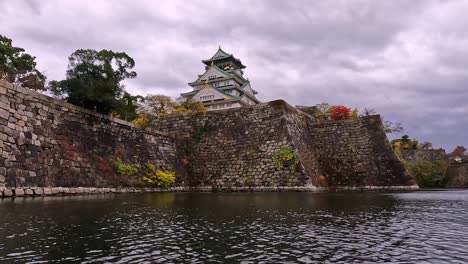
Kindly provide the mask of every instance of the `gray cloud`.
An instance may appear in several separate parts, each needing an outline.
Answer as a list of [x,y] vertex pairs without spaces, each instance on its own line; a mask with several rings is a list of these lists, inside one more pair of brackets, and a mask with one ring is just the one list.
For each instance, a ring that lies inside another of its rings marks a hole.
[[78,48],[109,49],[126,52],[136,60],[137,79],[126,81],[127,89],[135,94],[162,93],[174,96],[189,89],[188,84],[204,71],[200,60],[210,57],[219,45],[242,60],[247,67],[245,72],[263,101],[282,98],[293,104],[314,104],[326,102],[360,108],[374,108],[388,119],[402,122],[411,137],[432,141],[434,145],[450,149],[459,144],[468,145],[468,88],[468,32],[467,1],[374,1],[370,0],[354,1],[246,1],[78,1],[42,1],[36,0],[14,1],[0,0],[0,33],[12,38],[16,44],[37,57],[38,65],[52,79],[64,78],[68,55]]

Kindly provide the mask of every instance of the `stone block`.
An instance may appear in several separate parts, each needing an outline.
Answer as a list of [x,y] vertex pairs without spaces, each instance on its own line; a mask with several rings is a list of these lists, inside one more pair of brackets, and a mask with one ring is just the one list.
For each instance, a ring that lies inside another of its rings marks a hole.
[[31,189],[25,189],[25,195],[33,196],[34,195],[34,191]]
[[60,187],[52,187],[51,189],[50,187],[52,194],[52,195],[56,195],[61,193],[62,192],[62,188]]
[[47,187],[48,188],[43,188],[44,195],[48,195],[48,196],[52,195],[52,189]]
[[44,195],[44,191],[43,188],[37,188],[32,191],[34,191],[34,195],[40,196]]
[[25,193],[24,189],[20,188],[15,188],[14,190],[13,188],[14,195],[17,197],[21,197],[25,195]]
[[4,189],[3,192],[3,197],[12,197],[13,195],[13,191],[10,189]]
[[7,110],[0,108],[0,118],[2,118],[6,120],[8,120],[10,116],[10,112]]

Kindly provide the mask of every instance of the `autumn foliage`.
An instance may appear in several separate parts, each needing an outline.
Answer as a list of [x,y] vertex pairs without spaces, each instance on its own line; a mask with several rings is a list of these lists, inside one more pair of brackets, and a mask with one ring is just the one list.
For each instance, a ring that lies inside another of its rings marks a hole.
[[351,115],[352,110],[351,109],[344,106],[334,106],[330,108],[331,112],[330,118],[333,120],[338,120],[349,119]]

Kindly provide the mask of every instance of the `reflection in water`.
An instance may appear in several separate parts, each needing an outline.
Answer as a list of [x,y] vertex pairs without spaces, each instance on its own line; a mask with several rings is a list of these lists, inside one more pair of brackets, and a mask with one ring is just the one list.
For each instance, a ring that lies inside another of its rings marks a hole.
[[452,191],[448,192],[424,192],[393,194],[374,194],[352,193],[330,194],[292,193],[174,193],[57,197],[10,199],[0,200],[0,262],[68,262],[99,263],[106,262],[129,263],[147,261],[152,263],[163,262],[191,262],[195,263],[218,262],[270,263],[277,262],[321,263],[326,262],[338,263],[415,262],[423,261],[440,262],[468,262],[468,191]]

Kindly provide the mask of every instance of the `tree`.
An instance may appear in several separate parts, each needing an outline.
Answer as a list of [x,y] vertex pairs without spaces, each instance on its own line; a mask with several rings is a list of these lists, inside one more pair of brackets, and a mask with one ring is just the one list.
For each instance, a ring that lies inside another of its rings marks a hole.
[[464,156],[465,153],[467,149],[463,146],[457,146],[449,155],[453,157],[459,157]]
[[409,171],[411,175],[416,181],[419,187],[438,188],[445,187],[447,183],[448,179],[446,175],[447,167],[447,163],[444,161],[420,161],[415,164],[411,166]]
[[[405,130],[400,122],[394,122],[386,120],[385,119],[383,116],[381,118],[385,133],[389,134],[392,133],[401,133]],[[376,113],[375,109],[369,108],[364,108],[364,115],[362,116],[366,116],[375,115]]]
[[[130,70],[135,66],[134,60],[124,52],[114,52],[110,50],[103,50],[99,51],[88,49],[79,49],[70,55],[68,69],[66,73],[66,79],[61,81],[52,81],[48,84],[50,89],[56,96],[64,96],[68,102],[77,105],[105,114],[109,114],[123,103],[118,101],[124,98],[125,93],[124,86],[120,83],[126,79],[131,79],[137,76],[136,72]],[[128,96],[124,101],[129,99]]]
[[431,142],[427,141],[426,141],[422,143],[421,142],[420,148],[424,150],[428,150],[433,149],[433,144]]
[[351,109],[344,106],[339,105],[335,106],[331,106],[327,103],[322,103],[314,106],[314,111],[313,115],[317,121],[334,120],[353,119],[358,118],[358,111],[357,109],[351,110]]
[[176,101],[172,100],[169,96],[161,95],[148,95],[142,99],[141,104],[138,110],[139,117],[132,122],[135,124],[143,128],[150,126],[153,121],[159,117],[172,114],[178,114],[196,112],[203,111],[207,111],[206,107],[202,103],[198,101],[191,100],[187,100],[180,98]]
[[128,121],[132,121],[138,118],[139,116],[138,112],[137,111],[139,107],[139,103],[143,98],[142,96],[136,95],[138,96],[133,96],[126,92],[125,91],[122,97],[122,98],[117,101],[113,111],[112,114],[114,117],[122,119]]
[[323,102],[323,103],[315,105],[316,110],[318,110],[314,113],[314,117],[319,121],[329,120],[331,114],[329,110],[330,109],[330,105],[327,103]]
[[207,111],[207,108],[201,102],[190,99],[187,99],[180,97],[177,100],[175,105],[170,109],[172,114],[190,113],[195,112],[202,112]]
[[14,84],[35,90],[45,90],[45,84],[46,78],[44,74],[39,71],[36,67],[35,57],[29,54],[22,48],[12,46],[12,40],[0,34],[0,78]]
[[395,123],[384,119],[384,117],[382,117],[382,121],[384,128],[385,133],[401,133],[405,130],[404,129],[400,122],[395,122]]
[[414,139],[412,140],[410,139],[408,135],[404,135],[399,139],[395,139],[391,141],[391,144],[394,149],[398,144],[398,148],[406,150],[409,149],[418,149],[419,145],[418,141]]

